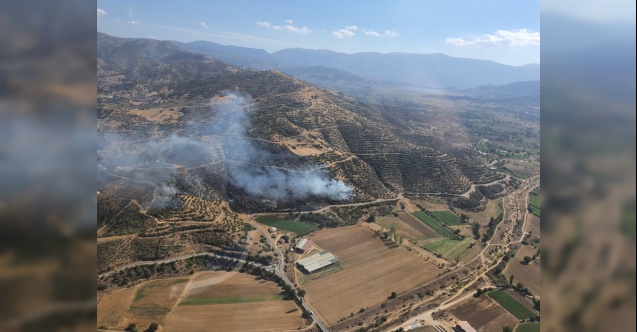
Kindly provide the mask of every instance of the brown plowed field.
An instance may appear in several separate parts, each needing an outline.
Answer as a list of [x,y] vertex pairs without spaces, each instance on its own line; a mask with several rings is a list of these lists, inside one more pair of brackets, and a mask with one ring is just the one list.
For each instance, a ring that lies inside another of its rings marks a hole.
[[532,232],[533,235],[538,236],[540,235],[540,218],[530,213],[527,215],[527,219],[525,227],[525,231],[530,232]]
[[320,230],[309,237],[319,246],[335,254],[341,261],[342,270],[308,282],[301,287],[307,291],[306,298],[320,316],[330,324],[334,324],[341,318],[357,312],[362,308],[377,306],[384,301],[394,292],[399,294],[423,284],[435,278],[440,271],[438,267],[415,254],[406,250],[402,247],[384,242],[366,227],[356,225],[341,228]]
[[281,290],[274,282],[258,280],[256,276],[243,273],[231,272],[218,272],[208,271],[199,273],[193,278],[188,290],[188,294],[185,295],[186,299],[224,298],[231,300],[232,298],[259,297],[263,297],[280,294]]
[[390,216],[384,216],[382,217],[377,217],[375,222],[387,229],[391,229],[392,225],[395,225],[398,233],[403,236],[407,239],[413,241],[417,241],[427,239],[424,235],[403,221],[396,217]]
[[534,295],[540,295],[541,282],[540,267],[539,260],[532,262],[528,265],[519,263],[523,260],[524,256],[532,257],[534,253],[538,250],[531,246],[522,246],[517,252],[515,257],[511,259],[503,273],[508,279],[510,275],[514,275],[514,284],[521,282]]
[[174,279],[156,280],[145,283],[138,287],[133,302],[126,312],[126,318],[128,322],[135,323],[139,326],[144,328],[153,323],[162,323],[166,316],[176,304],[188,281],[185,277],[180,279]]
[[478,298],[471,297],[469,300],[463,302],[459,305],[452,308],[449,311],[460,320],[467,320],[477,331],[482,332],[501,331],[503,326],[510,325],[514,325],[518,322],[517,318],[503,308],[496,302],[487,295],[483,295]]
[[163,331],[168,332],[176,332],[187,331],[192,332],[237,331],[278,331],[299,329],[304,326],[300,311],[292,301],[272,301],[268,302],[222,304],[184,306],[177,306],[166,322]]
[[400,213],[399,218],[410,226],[418,231],[428,238],[439,238],[442,236],[436,232],[421,221],[411,215],[412,214]]
[[113,291],[112,293],[104,295],[98,303],[97,306],[97,326],[103,326],[125,328],[127,325],[123,315],[132,302],[135,296],[135,292],[136,288],[129,288]]

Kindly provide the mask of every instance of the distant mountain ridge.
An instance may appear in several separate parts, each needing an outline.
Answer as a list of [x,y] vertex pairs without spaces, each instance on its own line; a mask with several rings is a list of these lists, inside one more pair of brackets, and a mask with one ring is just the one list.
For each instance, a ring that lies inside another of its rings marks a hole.
[[275,69],[286,72],[290,69],[306,67],[323,67],[341,70],[361,77],[425,87],[440,88],[454,87],[460,89],[468,89],[486,85],[502,85],[523,81],[536,81],[540,79],[540,64],[531,64],[520,66],[510,66],[491,61],[452,57],[444,54],[372,53],[373,52],[348,54],[325,50],[314,50],[298,48],[286,49],[272,53],[259,49],[234,46],[226,46],[207,41],[199,41],[187,43],[172,41],[170,42],[188,51],[209,55],[237,66],[263,70]]

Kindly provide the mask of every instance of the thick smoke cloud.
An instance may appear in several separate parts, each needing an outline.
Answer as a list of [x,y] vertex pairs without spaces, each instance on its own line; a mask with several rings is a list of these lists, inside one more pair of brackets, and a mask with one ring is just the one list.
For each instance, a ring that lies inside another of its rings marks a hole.
[[[217,109],[215,120],[211,128],[211,132],[233,137],[224,141],[223,147],[232,183],[252,195],[272,199],[305,199],[309,197],[321,197],[336,200],[344,200],[350,198],[352,194],[352,189],[342,181],[330,178],[326,171],[314,165],[309,165],[300,169],[293,167],[274,167],[276,157],[266,151],[258,149],[248,137],[246,127],[249,122],[248,112],[254,108],[250,99],[235,93],[228,93],[226,100],[217,103],[213,101],[212,107]],[[250,165],[269,165],[264,167]]]
[[[254,139],[249,138],[247,129],[250,124],[249,114],[255,110],[252,100],[235,92],[227,92],[223,97],[214,97],[209,106],[211,116],[204,123],[198,122],[171,136],[138,143],[133,140],[112,134],[105,136],[105,141],[109,143],[104,152],[104,167],[115,170],[115,174],[124,175],[133,180],[154,187],[153,206],[166,206],[179,191],[176,186],[176,178],[185,181],[180,171],[181,168],[213,167],[234,186],[242,189],[250,195],[260,199],[293,201],[311,198],[324,198],[332,200],[346,200],[352,196],[354,190],[342,181],[330,178],[328,172],[317,165],[305,165],[301,167],[282,163],[280,157],[259,147]],[[186,180],[190,187],[205,189],[202,180],[191,174]],[[221,174],[223,168],[228,172]]]

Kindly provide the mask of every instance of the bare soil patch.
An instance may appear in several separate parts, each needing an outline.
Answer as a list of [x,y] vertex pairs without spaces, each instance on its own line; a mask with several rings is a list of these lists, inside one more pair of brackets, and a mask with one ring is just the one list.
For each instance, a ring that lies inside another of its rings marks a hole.
[[482,332],[499,331],[506,325],[514,325],[518,322],[517,318],[503,308],[496,302],[487,295],[482,295],[481,297],[477,298],[472,297],[458,305],[450,309],[450,312],[460,320],[466,320],[478,331]]
[[126,310],[130,305],[132,303],[135,296],[136,288],[129,288],[125,289],[116,290],[109,294],[105,294],[100,300],[97,305],[97,326],[105,326],[115,328],[122,328],[126,327],[127,323],[125,320],[124,314]]
[[540,267],[539,261],[534,261],[527,265],[522,263],[524,255],[532,257],[537,250],[531,246],[522,246],[517,252],[515,257],[510,260],[503,273],[508,279],[510,275],[514,275],[514,284],[521,282],[534,295],[540,295],[541,282]]
[[368,308],[378,305],[384,301],[394,292],[399,294],[423,284],[435,278],[440,271],[433,263],[426,261],[414,252],[410,252],[399,246],[386,244],[370,230],[362,226],[356,225],[342,228],[321,230],[315,233],[313,239],[320,247],[333,253],[341,259],[343,270],[308,282],[301,287],[307,291],[306,297],[318,314],[330,324],[334,324],[341,318],[357,312],[362,308]]
[[411,215],[406,213],[399,214],[399,219],[401,220],[422,234],[427,238],[439,238],[442,236],[436,232],[424,223]]
[[189,306],[178,306],[165,323],[163,331],[168,332],[175,332],[188,331],[192,332],[225,331],[281,331],[298,329],[304,327],[304,320],[300,317],[301,312],[292,301],[274,301],[270,302],[221,304]]

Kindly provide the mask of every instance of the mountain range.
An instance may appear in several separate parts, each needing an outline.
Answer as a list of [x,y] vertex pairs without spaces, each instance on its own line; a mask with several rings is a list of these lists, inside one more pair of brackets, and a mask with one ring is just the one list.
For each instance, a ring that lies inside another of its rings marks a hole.
[[440,53],[426,54],[391,53],[377,53],[373,52],[346,54],[327,50],[314,50],[298,48],[286,49],[271,53],[261,49],[222,45],[207,41],[198,41],[186,43],[172,41],[170,42],[188,51],[209,55],[236,66],[261,70],[275,69],[292,75],[301,68],[327,68],[331,70],[340,70],[352,75],[359,76],[363,79],[370,79],[387,82],[392,82],[430,88],[445,88],[468,89],[486,85],[504,85],[515,82],[526,81],[538,81],[540,77],[540,64],[529,64],[521,66],[511,66],[489,61],[454,57]]

